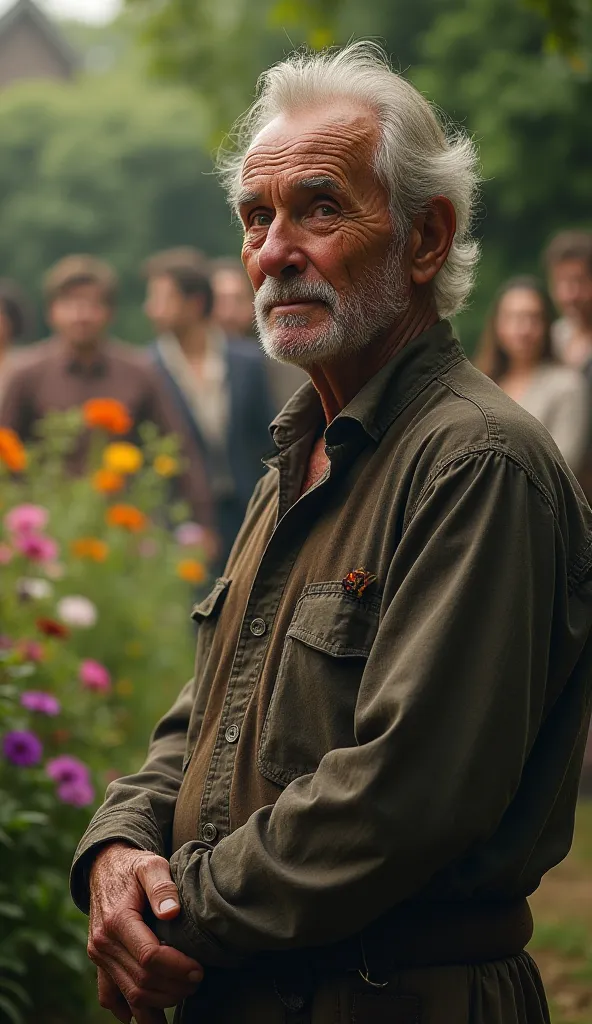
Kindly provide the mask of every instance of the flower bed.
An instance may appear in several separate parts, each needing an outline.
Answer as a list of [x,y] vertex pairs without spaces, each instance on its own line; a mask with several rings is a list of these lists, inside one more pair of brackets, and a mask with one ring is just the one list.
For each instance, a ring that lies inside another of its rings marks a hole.
[[[152,727],[192,672],[193,638],[188,617],[196,586],[208,582],[200,526],[188,522],[184,506],[170,501],[169,488],[180,468],[174,439],[161,439],[146,425],[141,448],[112,439],[130,425],[124,406],[104,400],[82,411],[55,415],[40,425],[40,440],[25,450],[16,435],[0,431],[0,887],[0,1016],[14,1022],[91,1020],[92,975],[85,954],[86,922],[70,903],[66,876],[75,846],[109,781],[139,765]],[[93,430],[90,465],[85,477],[72,478],[65,470],[66,459],[84,430]]]

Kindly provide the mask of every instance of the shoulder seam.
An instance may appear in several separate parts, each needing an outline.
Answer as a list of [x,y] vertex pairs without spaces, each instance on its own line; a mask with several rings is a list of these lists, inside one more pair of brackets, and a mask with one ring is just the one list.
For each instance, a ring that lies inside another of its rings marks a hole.
[[470,446],[454,452],[439,461],[434,467],[423,486],[408,516],[406,516],[405,528],[415,515],[428,489],[442,472],[452,464],[472,456],[486,454],[490,452],[499,454],[520,469],[539,493],[549,507],[555,520],[558,521],[558,510],[551,494],[534,472],[517,454],[499,443],[484,442]]

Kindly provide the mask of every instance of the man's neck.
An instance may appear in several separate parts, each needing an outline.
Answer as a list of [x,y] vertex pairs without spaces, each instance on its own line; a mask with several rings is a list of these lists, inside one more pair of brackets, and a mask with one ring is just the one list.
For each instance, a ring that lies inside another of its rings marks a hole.
[[419,301],[412,301],[408,309],[390,331],[366,348],[351,355],[345,360],[336,360],[332,363],[311,367],[308,371],[314,385],[320,396],[327,422],[330,423],[349,403],[368,381],[374,376],[404,347],[438,321],[439,317],[431,295]]
[[200,360],[204,355],[207,347],[207,343],[209,326],[207,320],[202,320],[174,333],[180,346],[186,357],[190,360]]

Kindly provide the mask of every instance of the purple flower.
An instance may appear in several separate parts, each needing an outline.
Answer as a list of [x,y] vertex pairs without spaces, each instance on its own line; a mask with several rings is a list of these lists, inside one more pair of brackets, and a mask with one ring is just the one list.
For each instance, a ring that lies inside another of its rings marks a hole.
[[68,782],[64,782],[59,785],[57,791],[59,799],[63,802],[78,807],[83,807],[92,803],[94,799],[94,791],[88,780],[79,779],[76,781]]
[[4,520],[6,528],[10,533],[17,534],[25,534],[38,532],[44,529],[47,524],[49,517],[49,513],[47,509],[41,506],[26,503],[15,507],[7,513]]
[[61,709],[60,704],[56,697],[49,693],[42,691],[26,691],[22,693],[20,700],[21,705],[31,711],[53,716],[58,715]]
[[50,778],[59,783],[72,785],[85,783],[90,785],[89,778],[89,770],[85,764],[76,757],[69,755],[61,755],[49,761],[46,766],[46,773]]
[[55,562],[59,553],[59,548],[56,542],[51,538],[41,534],[33,533],[23,533],[15,536],[14,540],[14,544],[17,550],[33,561],[42,562]]
[[14,730],[5,735],[3,741],[3,752],[6,759],[19,766],[26,767],[37,764],[41,759],[43,751],[42,743],[34,733],[26,730]]

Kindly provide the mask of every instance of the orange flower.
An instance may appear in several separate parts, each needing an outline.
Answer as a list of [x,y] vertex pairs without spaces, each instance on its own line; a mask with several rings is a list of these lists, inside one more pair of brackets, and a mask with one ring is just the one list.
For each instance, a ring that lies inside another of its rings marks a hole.
[[27,467],[27,455],[25,449],[16,432],[9,428],[0,428],[0,459],[12,472],[21,472]]
[[104,562],[108,556],[109,550],[108,545],[99,538],[89,537],[87,538],[81,538],[72,542],[71,546],[72,554],[76,557],[82,559],[86,559],[97,562]]
[[121,474],[109,469],[100,469],[94,473],[91,481],[94,489],[100,493],[111,494],[121,491],[125,485],[125,479]]
[[204,565],[199,561],[192,559],[185,559],[178,563],[177,568],[177,575],[185,581],[195,584],[202,583],[205,579],[207,574]]
[[145,529],[148,523],[147,518],[143,512],[134,506],[123,504],[116,504],[109,508],[106,513],[106,521],[109,526],[119,526],[133,532],[140,532]]
[[98,398],[89,400],[83,405],[82,410],[85,424],[92,429],[102,429],[113,434],[125,434],[129,433],[133,425],[132,419],[125,405],[117,400],[109,398]]

